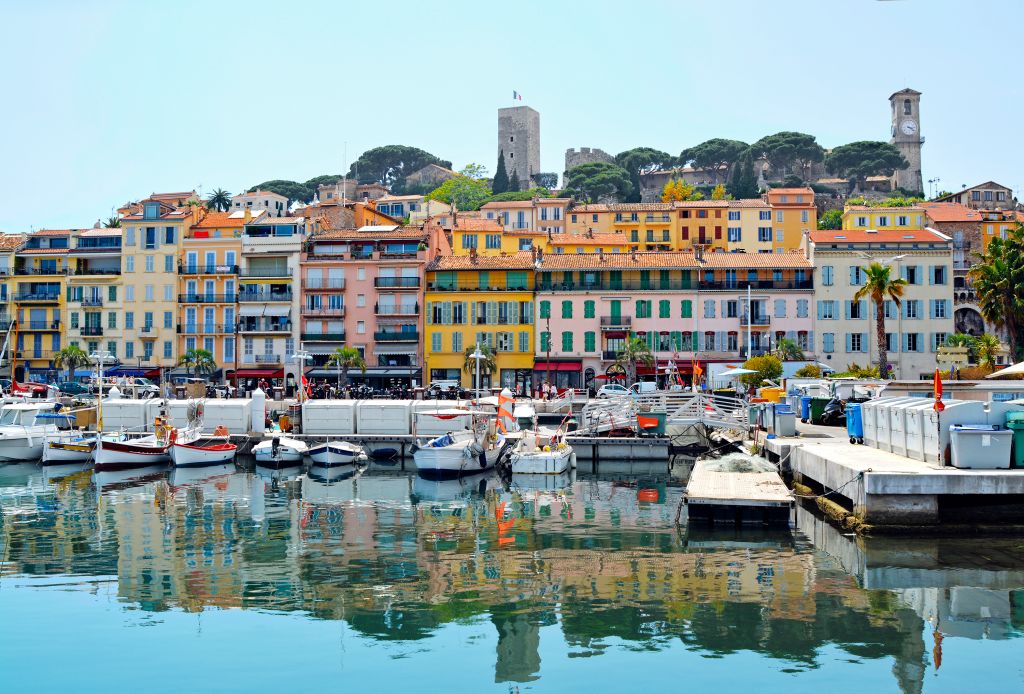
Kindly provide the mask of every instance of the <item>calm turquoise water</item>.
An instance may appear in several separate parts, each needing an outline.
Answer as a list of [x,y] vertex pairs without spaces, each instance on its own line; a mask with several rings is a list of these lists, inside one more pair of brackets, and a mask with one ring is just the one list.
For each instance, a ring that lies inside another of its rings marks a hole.
[[674,527],[681,490],[678,480],[623,466],[609,476],[580,475],[561,489],[539,490],[489,477],[435,484],[397,470],[371,470],[356,478],[331,482],[297,474],[274,479],[229,468],[189,474],[156,470],[142,479],[86,471],[54,478],[32,464],[0,466],[0,691],[333,691],[716,691],[942,692],[1024,690],[1024,542],[1013,540],[854,541],[803,512],[793,533],[713,533]]

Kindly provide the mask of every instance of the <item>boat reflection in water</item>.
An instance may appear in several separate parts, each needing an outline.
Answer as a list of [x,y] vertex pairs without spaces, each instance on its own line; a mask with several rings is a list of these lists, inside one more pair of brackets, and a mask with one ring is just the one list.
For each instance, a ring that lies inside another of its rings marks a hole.
[[[293,638],[324,644],[322,619],[335,621],[339,656],[326,658],[322,647],[295,652],[302,667],[289,668],[286,681],[264,668],[246,686],[310,688],[327,677],[345,677],[358,688],[390,687],[392,676],[447,670],[433,686],[466,692],[533,681],[557,690],[627,686],[639,671],[659,688],[678,685],[680,673],[723,681],[726,689],[792,690],[819,680],[865,683],[881,691],[922,692],[946,652],[938,677],[952,689],[976,685],[962,643],[974,644],[972,653],[991,655],[984,673],[998,691],[1019,688],[1019,664],[997,639],[1017,639],[1024,628],[1024,559],[1015,540],[852,540],[800,509],[796,533],[677,528],[674,523],[682,488],[673,477],[619,470],[612,478],[585,474],[505,482],[492,472],[451,480],[429,480],[402,471],[345,471],[336,478],[300,468],[249,473],[229,467],[191,471],[159,469],[49,477],[37,466],[0,466],[1,607],[20,623],[18,638],[33,643],[54,638],[48,620],[18,612],[20,604],[78,606],[60,617],[77,639],[97,636],[89,616],[134,624],[140,611],[158,617],[146,634],[162,634],[171,647],[151,650],[144,663],[147,671],[170,669],[185,649],[210,646],[180,622],[212,609],[203,625],[235,625],[231,641],[218,641],[218,651],[245,660],[280,626]],[[62,584],[106,576],[118,602],[91,591],[57,591],[43,581],[58,575]],[[222,660],[193,658],[187,676],[217,678]],[[138,631],[104,625],[111,648],[129,648]],[[21,665],[27,672],[47,669],[47,650],[30,648]],[[77,669],[59,682],[98,685]]]

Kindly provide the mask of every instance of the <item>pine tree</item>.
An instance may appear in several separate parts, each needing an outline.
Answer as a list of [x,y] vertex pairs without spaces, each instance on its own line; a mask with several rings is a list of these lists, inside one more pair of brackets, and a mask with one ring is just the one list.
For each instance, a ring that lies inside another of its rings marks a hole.
[[511,177],[509,181],[508,188],[511,191],[515,191],[517,192],[521,190],[521,186],[517,170],[514,168]]
[[508,192],[510,183],[506,169],[503,150],[500,150],[499,155],[496,172],[491,186],[493,195]]
[[758,197],[759,191],[757,185],[757,178],[754,172],[753,158],[749,151],[736,166],[733,172],[732,178],[728,187],[729,194],[735,199],[750,199]]

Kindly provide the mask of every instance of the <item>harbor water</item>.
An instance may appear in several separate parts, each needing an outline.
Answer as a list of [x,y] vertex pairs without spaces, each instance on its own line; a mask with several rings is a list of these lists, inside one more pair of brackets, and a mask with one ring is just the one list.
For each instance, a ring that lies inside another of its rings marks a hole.
[[274,473],[225,467],[185,472],[164,467],[120,473],[46,469],[33,464],[0,464],[0,689],[10,692],[129,691],[444,691],[448,692],[697,691],[961,692],[983,684],[990,691],[1024,691],[1024,540],[850,538],[801,508],[791,531],[708,530],[675,525],[685,472],[621,462],[557,477],[503,480],[491,472],[459,480],[427,481],[397,465],[319,474],[297,468]]

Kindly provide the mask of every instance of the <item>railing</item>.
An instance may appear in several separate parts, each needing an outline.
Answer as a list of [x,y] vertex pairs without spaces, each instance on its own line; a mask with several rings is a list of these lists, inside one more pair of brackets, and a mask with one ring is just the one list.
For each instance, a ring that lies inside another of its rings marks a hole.
[[16,355],[19,360],[52,360],[56,354],[54,351],[46,350],[38,350],[25,349],[17,351]]
[[36,275],[51,276],[64,275],[68,274],[68,268],[55,268],[25,267],[24,266],[14,268],[14,275]]
[[458,283],[442,286],[435,286],[434,283],[428,283],[426,288],[430,291],[446,292],[447,291],[458,291],[462,292],[469,291],[479,291],[483,292],[498,291],[531,291],[529,285],[522,286],[518,285],[500,286],[491,286],[481,287],[477,285],[469,285]]
[[645,222],[650,223],[667,223],[671,221],[671,217],[667,214],[664,214],[660,216],[650,215],[646,215]]
[[100,326],[81,326],[80,331],[82,336],[103,336],[103,328]]
[[576,291],[621,290],[625,291],[692,290],[696,290],[696,283],[691,281],[672,280],[663,282],[657,279],[653,279],[648,282],[626,280],[619,282],[611,282],[603,280],[591,282],[538,282],[537,290],[541,292],[552,291]]
[[249,323],[241,323],[238,327],[238,332],[266,333],[291,332],[291,323],[279,324],[262,324],[264,325]]
[[177,331],[180,334],[216,334],[231,333],[235,332],[235,325],[230,323],[229,324],[209,323],[187,323],[185,324],[178,324]]
[[617,216],[614,220],[614,224],[624,224],[639,223],[639,214],[635,217],[623,217]]
[[374,340],[378,342],[417,342],[419,339],[419,332],[415,331],[376,331],[374,334]]
[[381,259],[414,259],[418,257],[418,251],[380,251],[377,256]]
[[286,267],[281,268],[265,269],[249,269],[239,270],[237,274],[241,278],[292,278],[292,271]]
[[178,264],[178,274],[195,275],[205,274],[208,275],[218,275],[222,274],[231,275],[237,275],[239,270],[239,265],[222,265]]
[[339,333],[302,333],[300,337],[301,341],[314,341],[337,342],[345,342],[345,332],[341,332]]
[[88,276],[118,276],[122,274],[121,268],[105,268],[101,269],[91,268],[79,268],[67,273],[75,277]]
[[734,281],[729,280],[723,281],[700,281],[698,289],[702,291],[709,290],[722,290],[745,291],[749,285],[752,290],[766,289],[787,290],[785,289],[807,290],[814,289],[812,280],[794,281],[756,280],[751,281],[738,279]]
[[374,281],[374,286],[378,288],[420,288],[420,277],[377,277]]
[[602,361],[616,361],[620,352],[617,350],[603,350],[602,353]]
[[282,355],[276,354],[256,354],[254,361],[258,364],[277,364],[282,363]]
[[238,295],[235,294],[199,293],[178,294],[178,303],[235,303]]
[[602,316],[600,319],[600,324],[602,329],[629,329],[631,325],[632,316]]
[[98,297],[84,297],[79,301],[83,307],[103,307],[103,299]]
[[316,308],[304,306],[301,311],[302,315],[310,316],[343,317],[345,314],[345,307],[314,307]]
[[157,331],[157,327],[153,325],[143,325],[138,328],[138,333],[143,336],[155,336]]
[[325,279],[314,279],[316,280],[304,279],[302,282],[302,288],[309,290],[340,290],[345,288],[345,279],[331,278]]
[[375,315],[404,316],[409,316],[418,315],[420,311],[420,307],[418,303],[411,306],[407,305],[391,304],[375,304]]
[[257,293],[251,292],[243,292],[238,295],[237,301],[242,302],[290,302],[293,297],[292,292],[261,292]]
[[26,330],[51,331],[58,331],[61,329],[61,325],[59,321],[47,321],[24,321],[19,323],[19,328]]
[[770,317],[767,315],[759,315],[753,316],[745,315],[741,315],[739,319],[741,326],[766,326],[770,325]]
[[18,293],[14,295],[14,300],[24,302],[59,302],[60,298],[60,294],[44,293]]

